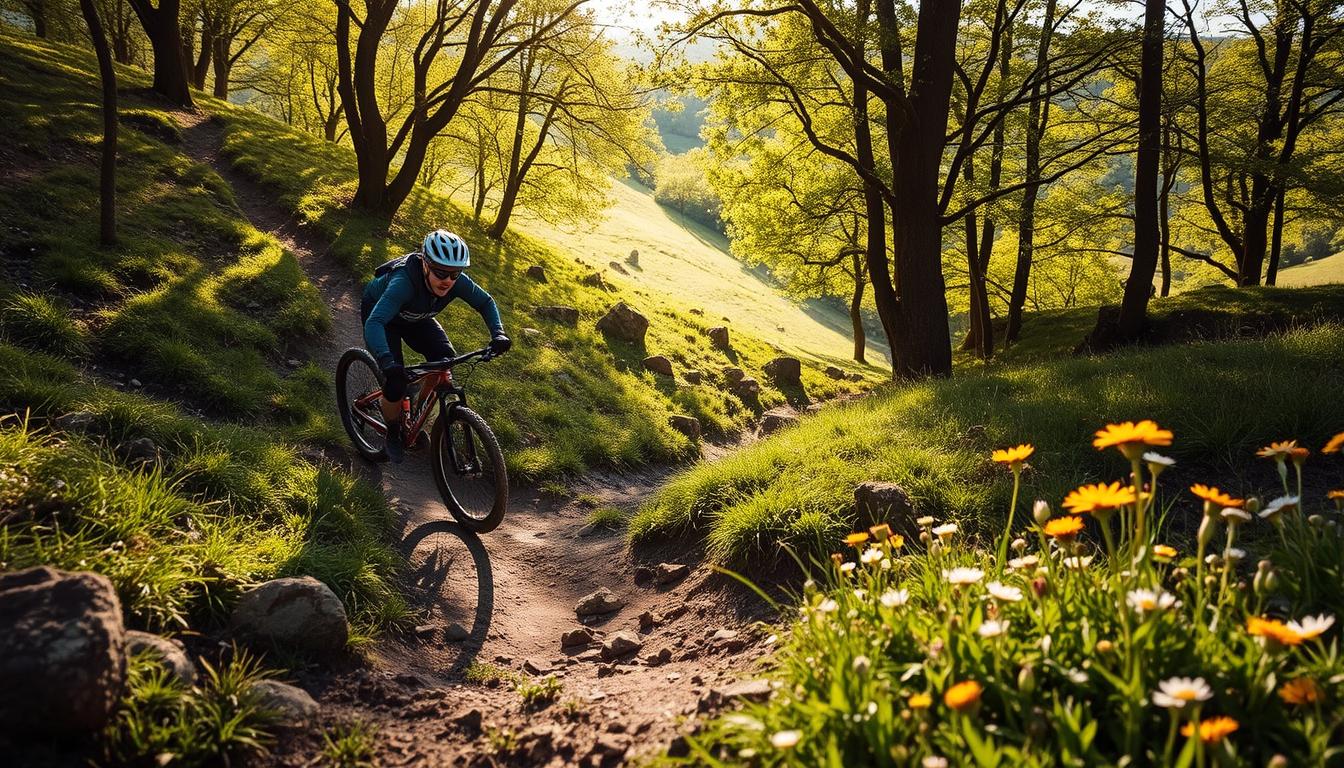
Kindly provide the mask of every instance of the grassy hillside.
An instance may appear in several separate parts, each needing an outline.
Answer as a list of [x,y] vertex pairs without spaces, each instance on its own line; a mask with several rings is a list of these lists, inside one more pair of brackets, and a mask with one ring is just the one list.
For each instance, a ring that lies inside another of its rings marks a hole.
[[[173,118],[141,95],[149,80],[138,70],[120,68],[122,124],[118,181],[120,244],[106,249],[98,247],[96,151],[100,140],[99,86],[91,55],[18,36],[0,36],[0,222],[0,413],[0,570],[44,564],[106,573],[118,589],[132,625],[161,630],[206,627],[244,586],[282,574],[310,574],[328,582],[347,603],[361,637],[407,613],[391,582],[399,562],[386,541],[392,518],[380,491],[322,462],[301,457],[303,443],[334,443],[344,438],[334,419],[325,372],[308,365],[290,371],[280,354],[284,345],[300,345],[329,328],[330,317],[290,253],[246,223],[220,177],[182,155]],[[131,440],[150,440],[136,456]]]
[[[743,427],[753,414],[786,401],[799,404],[856,390],[864,384],[834,381],[823,375],[823,360],[814,356],[805,362],[802,388],[781,392],[760,369],[780,351],[753,331],[748,317],[731,315],[727,323],[705,306],[702,314],[691,313],[690,301],[652,283],[646,289],[615,276],[607,290],[580,283],[592,271],[549,241],[512,233],[499,242],[489,240],[466,212],[442,195],[417,186],[388,233],[379,232],[377,223],[351,214],[346,207],[355,187],[355,162],[351,151],[299,133],[254,112],[208,100],[203,105],[227,126],[224,150],[238,169],[273,189],[277,198],[333,244],[332,254],[357,275],[366,276],[381,262],[415,248],[426,230],[443,226],[464,235],[473,250],[472,276],[498,300],[506,327],[518,338],[523,326],[542,330],[541,342],[521,345],[472,380],[473,396],[502,440],[512,472],[534,479],[581,470],[597,463],[634,464],[692,456],[691,442],[668,426],[668,415],[683,412],[697,417],[710,435],[731,433]],[[594,322],[620,300],[646,315],[652,324],[642,347],[608,339],[594,329]],[[445,313],[444,322],[459,348],[468,349],[485,341],[484,329],[469,308],[455,306]],[[722,389],[722,370],[738,366],[763,384],[759,402],[745,402]],[[690,368],[706,374],[700,385],[658,376],[642,369],[641,359],[652,354],[668,356],[678,374]],[[541,319],[532,312],[538,305],[569,305],[581,311],[577,329]],[[732,350],[724,352],[711,347],[706,331],[724,323],[732,330]],[[536,283],[524,275],[531,265],[544,266],[548,282]],[[836,335],[836,361],[846,358],[849,346]],[[884,376],[877,368],[864,369],[871,382]]]
[[1302,287],[1319,285],[1344,283],[1344,253],[1338,253],[1321,259],[1284,269],[1279,273],[1277,281],[1279,285],[1287,287]]
[[[1061,357],[906,386],[894,386],[852,405],[821,412],[801,425],[716,462],[702,464],[673,479],[635,516],[630,529],[636,540],[686,533],[707,539],[712,555],[731,562],[775,553],[779,541],[813,552],[828,552],[854,524],[853,489],[868,479],[898,482],[910,494],[919,513],[955,519],[970,531],[997,530],[1011,490],[1011,477],[989,461],[991,449],[1030,441],[1038,449],[1024,478],[1023,498],[1058,500],[1079,483],[1120,479],[1104,456],[1077,451],[1106,422],[1152,418],[1181,435],[1163,504],[1172,502],[1187,484],[1215,479],[1236,494],[1275,485],[1270,465],[1248,468],[1244,457],[1273,440],[1297,438],[1314,447],[1344,427],[1344,401],[1330,395],[1344,387],[1344,324],[1327,324],[1265,339],[1132,349],[1098,359]],[[1195,510],[1187,495],[1177,508]]]

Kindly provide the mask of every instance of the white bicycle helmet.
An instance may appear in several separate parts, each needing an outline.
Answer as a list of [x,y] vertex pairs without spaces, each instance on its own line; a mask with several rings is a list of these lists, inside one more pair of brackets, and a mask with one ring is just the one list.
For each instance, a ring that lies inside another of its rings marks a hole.
[[425,236],[422,247],[422,253],[432,264],[443,267],[464,269],[470,266],[470,256],[468,247],[464,240],[455,234],[444,229],[436,229]]

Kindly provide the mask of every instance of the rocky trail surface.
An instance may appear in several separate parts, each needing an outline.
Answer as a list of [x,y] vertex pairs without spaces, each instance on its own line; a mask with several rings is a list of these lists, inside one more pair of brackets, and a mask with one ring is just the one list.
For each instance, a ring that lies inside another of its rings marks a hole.
[[[593,505],[633,509],[672,471],[666,468],[632,473],[593,473],[574,482],[563,497],[514,486],[507,515],[499,529],[478,538],[454,523],[442,504],[423,451],[412,451],[401,466],[361,466],[383,488],[399,514],[401,548],[409,563],[409,592],[418,616],[416,631],[384,639],[337,666],[313,665],[293,670],[294,681],[317,699],[323,726],[360,721],[376,726],[379,761],[385,765],[617,765],[673,746],[690,718],[739,697],[759,697],[768,690],[758,683],[742,683],[769,645],[753,622],[769,616],[768,607],[726,577],[697,565],[699,552],[632,550],[619,532],[595,530],[586,523]],[[274,236],[296,256],[331,308],[335,328],[325,342],[303,353],[331,371],[342,350],[362,343],[358,320],[358,283],[324,254],[326,245],[296,224],[267,191],[229,166],[219,153],[222,129],[203,114],[179,114],[187,154],[214,169],[232,185],[237,203],[255,227]],[[309,765],[323,747],[319,734],[308,732],[287,737],[274,757],[280,765]]]

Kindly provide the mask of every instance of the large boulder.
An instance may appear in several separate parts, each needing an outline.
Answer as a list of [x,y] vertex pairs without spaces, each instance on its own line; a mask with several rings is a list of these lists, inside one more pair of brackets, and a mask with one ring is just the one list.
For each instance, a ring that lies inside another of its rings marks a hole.
[[607,314],[597,321],[596,327],[598,331],[615,338],[637,344],[642,344],[649,325],[648,319],[643,315],[622,302],[615,305]]
[[234,609],[232,623],[235,630],[245,636],[287,648],[321,654],[341,651],[346,645],[350,634],[344,606],[330,588],[316,579],[307,576],[276,579],[265,583],[243,595]]
[[579,312],[577,308],[566,306],[538,306],[531,313],[537,319],[547,320],[570,326],[577,326],[579,318]]
[[584,597],[576,605],[576,613],[579,617],[594,616],[614,612],[624,606],[624,601],[605,588],[601,588],[596,591]]
[[868,481],[858,485],[854,490],[855,510],[860,519],[873,523],[886,522],[894,529],[906,535],[917,535],[917,527],[913,525],[913,504],[907,491],[901,486],[895,483],[878,481]]
[[760,395],[760,384],[755,378],[743,378],[734,385],[734,392],[742,399],[746,401],[754,401]]
[[766,412],[762,415],[761,430],[763,435],[774,433],[783,428],[797,424],[799,419],[796,413],[790,408],[785,405]]
[[830,378],[836,380],[843,380],[846,376],[846,372],[842,369],[834,365],[827,365],[824,370],[825,375]]
[[97,731],[106,725],[122,694],[126,675],[126,643],[120,603],[110,581],[102,575],[85,572],[66,572],[43,566],[0,575],[0,729],[20,737],[31,734],[76,734]]
[[310,725],[316,718],[319,712],[319,706],[312,696],[302,689],[292,685],[272,680],[263,680],[254,684],[252,688],[262,706],[272,711],[277,715],[282,726],[295,729],[303,729]]
[[526,273],[527,277],[537,282],[544,283],[548,283],[546,272],[543,266],[539,265],[532,265],[527,268]]
[[796,385],[801,383],[801,361],[796,358],[785,356],[779,356],[766,363],[763,368],[764,372],[779,384],[791,384]]
[[687,415],[675,414],[669,417],[669,422],[673,429],[694,440],[698,438],[701,434],[701,425],[697,418]]
[[728,367],[723,370],[722,374],[725,381],[731,386],[735,386],[745,378],[745,373],[741,368],[733,367]]
[[131,630],[126,632],[126,647],[128,656],[143,654],[152,656],[162,662],[170,674],[186,685],[192,685],[196,681],[197,671],[181,642],[142,631]]
[[725,326],[710,327],[707,332],[714,346],[726,350],[730,348],[729,329]]
[[644,368],[657,374],[670,377],[674,375],[672,363],[667,357],[660,355],[648,356],[642,361]]

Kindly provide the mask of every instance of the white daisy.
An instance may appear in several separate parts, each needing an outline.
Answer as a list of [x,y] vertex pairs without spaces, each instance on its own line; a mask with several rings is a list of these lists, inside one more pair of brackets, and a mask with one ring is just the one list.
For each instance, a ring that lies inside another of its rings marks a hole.
[[851,561],[847,561],[842,563],[840,567],[841,572],[845,574],[850,574],[856,569],[856,564]]
[[1233,547],[1229,547],[1224,550],[1223,556],[1225,560],[1229,565],[1233,565],[1238,562],[1244,559],[1246,555],[1245,551],[1239,548]]
[[1297,496],[1281,496],[1269,502],[1266,506],[1259,514],[1260,518],[1273,523],[1283,512],[1297,508],[1300,503],[1300,498]]
[[1327,614],[1322,614],[1318,616],[1307,616],[1299,621],[1291,621],[1286,624],[1288,628],[1305,639],[1313,639],[1318,637],[1330,628],[1334,622],[1334,616]]
[[889,608],[904,606],[909,601],[909,592],[905,589],[891,590],[884,593],[879,599],[882,605]]
[[1018,587],[1006,585],[997,581],[987,583],[987,590],[994,599],[1004,602],[1017,602],[1023,600],[1024,596],[1022,590]]
[[863,552],[860,556],[860,561],[866,565],[881,561],[885,558],[885,554],[879,549],[870,547]]
[[1035,554],[1031,554],[1023,557],[1013,558],[1008,561],[1008,567],[1013,570],[1019,570],[1033,568],[1040,564],[1039,556]]
[[771,744],[777,749],[788,749],[797,745],[801,739],[801,731],[797,730],[784,730],[772,734],[771,739]]
[[1064,558],[1062,562],[1065,567],[1076,569],[1082,569],[1088,567],[1093,560],[1093,556],[1090,555],[1086,556],[1076,556]]
[[977,583],[983,579],[984,575],[984,571],[978,568],[960,567],[943,571],[943,577],[951,584],[955,586],[962,586]]
[[932,526],[935,520],[932,516],[923,516],[918,518],[916,522],[920,527],[928,527]]
[[1249,521],[1253,518],[1250,513],[1242,509],[1235,507],[1226,507],[1221,510],[1220,516],[1231,525],[1237,525]]
[[958,526],[954,523],[946,523],[932,529],[933,534],[943,539],[949,538],[958,531]]
[[1172,458],[1150,451],[1143,454],[1142,459],[1147,463],[1151,465],[1156,465],[1164,468],[1172,466],[1176,463]]
[[1131,608],[1141,614],[1156,611],[1165,611],[1174,605],[1176,601],[1175,597],[1171,594],[1162,590],[1138,589],[1129,592],[1126,597],[1126,601]]
[[834,599],[826,598],[817,607],[817,611],[823,613],[830,613],[838,610],[838,604]]
[[1170,709],[1179,709],[1192,702],[1203,702],[1209,700],[1212,696],[1212,691],[1203,678],[1193,678],[1173,677],[1159,683],[1159,690],[1152,693],[1153,703],[1157,706]]
[[1007,632],[1010,622],[1006,621],[986,620],[977,629],[977,634],[985,638],[996,638]]

